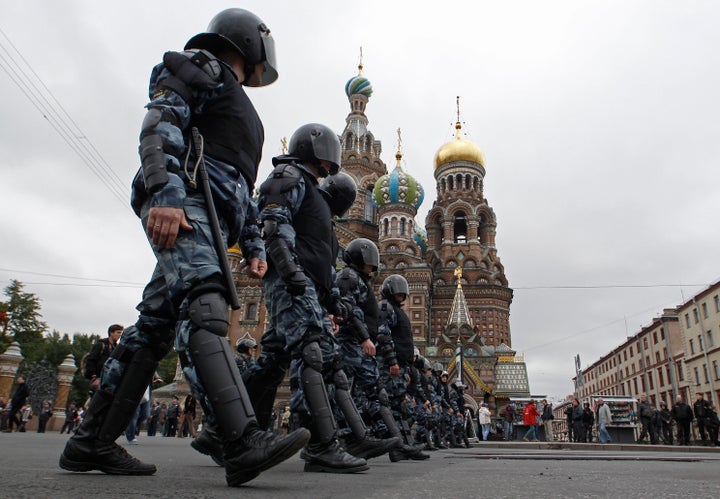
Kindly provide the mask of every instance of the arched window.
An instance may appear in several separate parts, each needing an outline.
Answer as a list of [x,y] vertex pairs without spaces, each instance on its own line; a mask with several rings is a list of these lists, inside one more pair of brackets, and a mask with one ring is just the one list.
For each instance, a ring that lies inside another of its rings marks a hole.
[[467,240],[467,227],[466,216],[463,211],[459,211],[455,213],[454,220],[454,243],[465,243]]
[[465,179],[465,188],[467,189],[471,189],[471,176],[468,174],[466,174]]
[[448,179],[448,188],[449,190],[453,190],[454,180],[452,176],[449,176]]
[[366,189],[365,204],[365,220],[367,221],[374,222],[376,217],[376,210],[372,200],[373,190],[371,186]]
[[386,217],[383,222],[383,232],[384,236],[388,236],[389,232],[389,221]]
[[256,315],[257,311],[257,304],[255,303],[249,303],[247,306],[245,319],[248,320],[255,320]]
[[462,189],[462,176],[461,174],[457,174],[456,177],[456,188],[459,189],[457,190]]
[[401,218],[400,221],[400,235],[405,235],[406,226],[406,222],[405,218]]

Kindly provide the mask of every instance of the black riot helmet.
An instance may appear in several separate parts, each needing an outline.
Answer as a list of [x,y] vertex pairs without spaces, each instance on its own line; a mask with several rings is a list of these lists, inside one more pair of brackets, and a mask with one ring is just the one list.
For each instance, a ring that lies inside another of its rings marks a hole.
[[236,348],[237,352],[243,354],[247,353],[251,350],[257,348],[257,344],[255,340],[251,338],[245,338],[239,339],[236,343]]
[[399,293],[403,294],[407,297],[409,294],[409,286],[407,280],[401,275],[394,274],[387,277],[384,281],[381,288],[381,295],[386,299],[390,300],[390,299],[394,300],[394,295]]
[[[211,21],[206,32],[195,35],[185,44],[185,50],[195,48],[208,50],[215,55],[229,50],[237,52],[244,57],[246,64],[245,70],[247,79],[242,83],[247,86],[256,87],[268,85],[274,82],[278,76],[275,54],[274,41],[269,30],[260,18],[246,10],[238,8],[229,8],[218,13]],[[259,79],[253,76],[254,68],[256,64],[263,64],[264,72]]]
[[334,176],[339,171],[341,160],[341,147],[340,142],[336,134],[328,127],[324,125],[315,123],[311,123],[302,126],[295,131],[289,140],[288,153],[290,156],[298,158],[302,162],[307,162],[315,165],[319,168],[321,177],[327,176],[326,170],[318,164],[318,160],[325,160],[332,164],[329,174]]
[[354,268],[361,269],[365,264],[373,266],[373,272],[377,270],[379,263],[379,251],[376,245],[371,240],[364,238],[359,238],[350,242],[343,254],[343,261]]
[[357,185],[351,176],[344,172],[339,172],[325,178],[320,182],[319,187],[330,208],[332,215],[342,218],[355,201],[357,193]]

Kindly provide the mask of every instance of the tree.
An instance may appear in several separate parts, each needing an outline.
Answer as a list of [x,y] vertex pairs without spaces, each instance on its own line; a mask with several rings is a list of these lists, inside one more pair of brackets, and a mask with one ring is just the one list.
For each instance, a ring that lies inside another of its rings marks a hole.
[[3,343],[7,343],[9,337],[20,344],[24,358],[30,362],[40,360],[42,353],[43,336],[48,326],[42,319],[40,300],[35,294],[23,291],[23,284],[16,280],[11,280],[9,285],[4,290],[4,294],[9,298],[6,302],[2,302],[2,311],[6,313],[6,322],[3,328]]

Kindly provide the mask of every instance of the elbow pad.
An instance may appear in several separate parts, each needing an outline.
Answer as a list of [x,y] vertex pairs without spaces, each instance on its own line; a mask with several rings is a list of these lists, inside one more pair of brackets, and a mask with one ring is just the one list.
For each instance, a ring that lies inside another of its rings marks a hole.
[[143,121],[140,139],[139,153],[141,158],[141,162],[145,188],[148,193],[153,194],[164,187],[169,181],[168,173],[165,164],[165,156],[162,139],[156,131],[156,127],[163,120],[163,113],[159,110],[155,108],[150,108],[147,113]]

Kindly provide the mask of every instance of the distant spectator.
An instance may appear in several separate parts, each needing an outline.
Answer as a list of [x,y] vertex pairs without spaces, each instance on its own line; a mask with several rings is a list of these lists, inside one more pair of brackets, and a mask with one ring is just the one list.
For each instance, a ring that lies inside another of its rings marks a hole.
[[179,398],[174,394],[171,404],[168,408],[167,413],[167,433],[163,436],[172,437],[176,436],[177,428],[177,424],[180,413]]
[[86,378],[90,380],[90,389],[93,394],[98,389],[103,366],[115,347],[123,332],[124,328],[118,324],[114,324],[108,327],[108,337],[98,340],[93,346],[91,351],[85,358],[83,364],[83,373]]
[[76,403],[71,400],[65,412],[65,420],[62,427],[61,426],[60,434],[65,433],[66,429],[68,434],[73,430],[76,417],[77,417],[77,412]]
[[672,422],[673,420],[671,411],[668,409],[667,405],[664,401],[660,403],[660,409],[659,413],[660,419],[660,425],[659,434],[662,438],[664,445],[673,445],[673,439]]
[[33,415],[31,406],[29,404],[25,404],[21,411],[21,423],[18,429],[19,432],[26,432],[26,427],[28,422],[32,419]]
[[707,429],[709,437],[710,442],[716,446],[720,446],[720,442],[718,438],[718,433],[720,429],[720,420],[714,406],[710,406],[708,410],[709,415],[707,417]]
[[548,400],[543,400],[543,409],[541,418],[544,426],[545,432],[546,441],[550,442],[554,440],[553,425],[554,416],[552,404],[547,401]]
[[507,441],[513,440],[513,436],[515,417],[516,417],[515,410],[515,403],[511,403],[506,405],[502,413],[503,421],[503,439]]
[[16,383],[16,388],[10,402],[10,407],[8,415],[7,427],[2,432],[12,432],[13,422],[19,431],[22,425],[21,416],[21,411],[27,400],[29,393],[27,385],[23,376],[18,376]]
[[583,436],[582,441],[588,443],[592,443],[592,430],[594,425],[595,417],[589,403],[585,402],[583,405],[583,414],[582,418],[583,426]]
[[189,435],[194,438],[196,437],[194,422],[196,415],[196,402],[192,394],[188,394],[183,404],[183,410],[182,423],[178,433],[178,437],[184,437]]
[[44,401],[40,414],[38,417],[38,424],[37,433],[45,433],[46,426],[48,422],[52,416],[52,409],[49,401]]
[[525,406],[523,410],[523,424],[530,426],[523,438],[524,441],[531,441],[535,442],[539,441],[536,435],[536,427],[537,419],[540,415],[536,407],[536,401],[532,398]]
[[482,403],[478,410],[477,415],[483,442],[488,440],[491,427],[491,414],[487,403]]
[[603,444],[612,442],[612,439],[607,428],[607,427],[612,421],[612,415],[608,405],[604,403],[604,401],[601,397],[598,401],[598,405],[596,409],[596,421],[598,429],[599,442]]
[[699,434],[703,445],[707,445],[707,430],[710,414],[710,403],[706,400],[704,398],[702,393],[697,393],[695,402],[693,405],[693,410],[697,425]]
[[677,424],[677,439],[679,445],[689,445],[690,435],[690,426],[694,416],[693,411],[687,403],[685,403],[682,396],[678,395],[675,403],[673,406],[671,413],[673,418]]
[[153,400],[150,412],[150,416],[148,422],[147,436],[155,436],[160,419],[161,407],[157,400]]
[[584,412],[582,408],[578,399],[574,399],[572,403],[572,423],[574,442],[584,442],[585,434],[583,420]]

